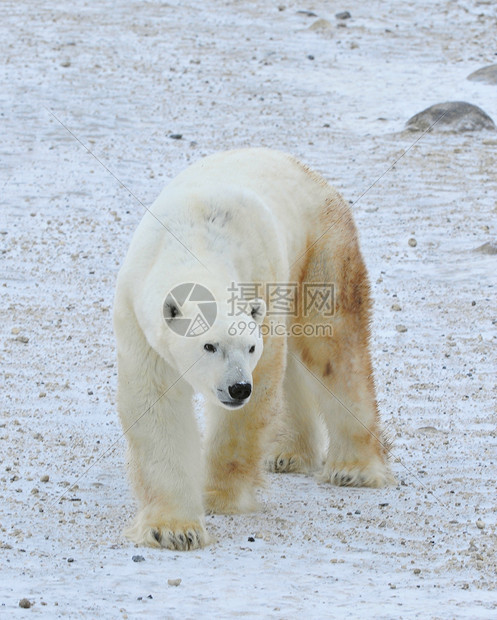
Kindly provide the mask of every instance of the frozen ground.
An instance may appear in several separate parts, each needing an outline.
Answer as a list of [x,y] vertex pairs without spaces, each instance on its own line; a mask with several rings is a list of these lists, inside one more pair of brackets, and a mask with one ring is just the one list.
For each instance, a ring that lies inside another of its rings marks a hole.
[[[404,121],[430,104],[460,99],[482,106],[497,122],[497,87],[465,80],[468,73],[496,61],[496,3],[472,0],[448,1],[280,2],[206,0],[68,2],[3,0],[0,6],[0,32],[2,64],[0,158],[1,399],[0,454],[0,616],[198,618],[260,617],[495,618],[497,613],[497,445],[495,420],[496,320],[496,256],[474,251],[496,237],[497,185],[497,132],[425,136],[382,177],[418,136],[403,132]],[[135,226],[164,183],[190,162],[219,149],[260,144],[290,151],[323,173],[350,201],[362,197],[354,207],[375,296],[374,356],[382,416],[395,441],[392,464],[399,485],[381,491],[320,486],[307,477],[270,475],[257,515],[208,518],[209,530],[219,541],[201,552],[181,553],[134,548],[120,534],[135,509],[124,474],[124,442],[115,410],[116,366],[110,314],[116,274]],[[318,17],[330,20],[331,30],[309,30]],[[353,18],[340,23],[334,13],[348,9]],[[29,611],[17,605],[24,597],[33,604]],[[168,579],[182,579],[178,587],[168,585]]]

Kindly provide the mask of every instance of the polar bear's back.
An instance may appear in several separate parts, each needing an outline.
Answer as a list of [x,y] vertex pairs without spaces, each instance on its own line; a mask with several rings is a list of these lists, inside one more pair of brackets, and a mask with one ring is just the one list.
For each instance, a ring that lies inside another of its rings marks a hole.
[[[290,255],[300,254],[303,247],[307,245],[334,221],[344,218],[349,212],[348,206],[338,193],[322,177],[288,154],[267,148],[248,148],[217,153],[200,160],[182,172],[165,188],[163,198],[172,193],[190,191],[194,188],[212,189],[221,194],[223,186],[255,194],[269,209],[278,229],[286,238],[287,248]],[[159,197],[159,203],[167,203]],[[263,212],[259,212],[259,217],[264,216]]]
[[129,280],[135,283],[149,278],[155,267],[163,274],[162,265],[167,265],[171,274],[196,256],[204,266],[207,260],[215,259],[232,262],[243,281],[265,276],[284,281],[291,275],[287,269],[312,248],[325,234],[331,247],[345,246],[354,235],[347,204],[325,180],[288,154],[265,148],[251,148],[218,153],[200,160],[182,172],[166,186],[143,219],[134,236],[122,272],[121,281]]
[[289,155],[279,151],[266,148],[248,148],[218,153],[200,160],[179,174],[168,187],[172,189],[182,185],[191,185],[200,181],[218,186],[230,185],[253,191],[263,200],[269,203],[274,214],[279,218],[295,215],[310,215],[320,209],[333,189],[328,185],[324,179]]

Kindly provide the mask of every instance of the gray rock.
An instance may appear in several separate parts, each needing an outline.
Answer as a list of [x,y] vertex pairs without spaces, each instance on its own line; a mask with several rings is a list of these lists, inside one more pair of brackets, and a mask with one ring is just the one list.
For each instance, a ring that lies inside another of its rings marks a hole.
[[429,434],[432,433],[440,433],[443,431],[441,431],[435,427],[431,426],[424,426],[418,428],[418,431]]
[[343,11],[335,14],[335,17],[340,20],[344,20],[352,18],[351,17],[351,15],[349,11]]
[[328,32],[332,30],[332,25],[328,20],[321,18],[315,21],[309,26],[309,30],[321,32]]
[[488,84],[497,85],[497,64],[493,64],[482,68],[470,74],[467,78],[469,80],[482,82]]
[[457,101],[455,102],[447,102],[434,105],[411,117],[406,124],[406,128],[411,131],[426,131],[433,125],[432,131],[444,132],[460,132],[482,130],[496,130],[494,122],[482,109],[472,104]]
[[488,242],[476,248],[475,249],[474,251],[489,255],[493,255],[497,254],[497,242]]

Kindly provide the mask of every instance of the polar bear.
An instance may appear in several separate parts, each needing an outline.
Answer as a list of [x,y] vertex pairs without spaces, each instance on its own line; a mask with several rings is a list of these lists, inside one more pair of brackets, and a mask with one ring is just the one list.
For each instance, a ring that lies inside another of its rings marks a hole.
[[[203,515],[207,512],[236,513],[256,510],[256,489],[262,485],[264,460],[271,471],[316,472],[321,481],[337,484],[378,487],[388,483],[387,447],[381,435],[369,347],[370,298],[368,280],[349,206],[324,179],[287,154],[265,148],[230,151],[206,157],[178,175],[162,192],[138,225],[118,277],[114,309],[114,322],[118,359],[118,411],[128,443],[131,482],[139,502],[138,515],[126,535],[138,544],[182,550],[200,548],[209,542]],[[192,400],[198,391],[204,396],[207,426],[203,456]],[[321,452],[323,428],[327,431],[326,453]]]

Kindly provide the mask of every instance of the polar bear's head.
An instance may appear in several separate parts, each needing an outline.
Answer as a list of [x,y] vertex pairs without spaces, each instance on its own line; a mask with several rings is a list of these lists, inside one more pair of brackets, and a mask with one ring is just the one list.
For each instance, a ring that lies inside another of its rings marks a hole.
[[[201,323],[197,334],[194,328],[198,315],[198,304],[193,301],[184,301],[179,308],[172,297],[167,297],[163,306],[163,315],[169,330],[168,339],[168,354],[182,376],[196,392],[200,392],[206,399],[228,409],[238,409],[248,403],[253,389],[252,374],[262,354],[263,342],[260,328],[266,312],[265,302],[261,299],[254,299],[244,304],[244,313],[236,316],[230,315],[226,308],[223,313],[223,304],[215,304],[215,318],[212,325],[203,331]],[[188,325],[192,333],[183,334],[183,325]]]

